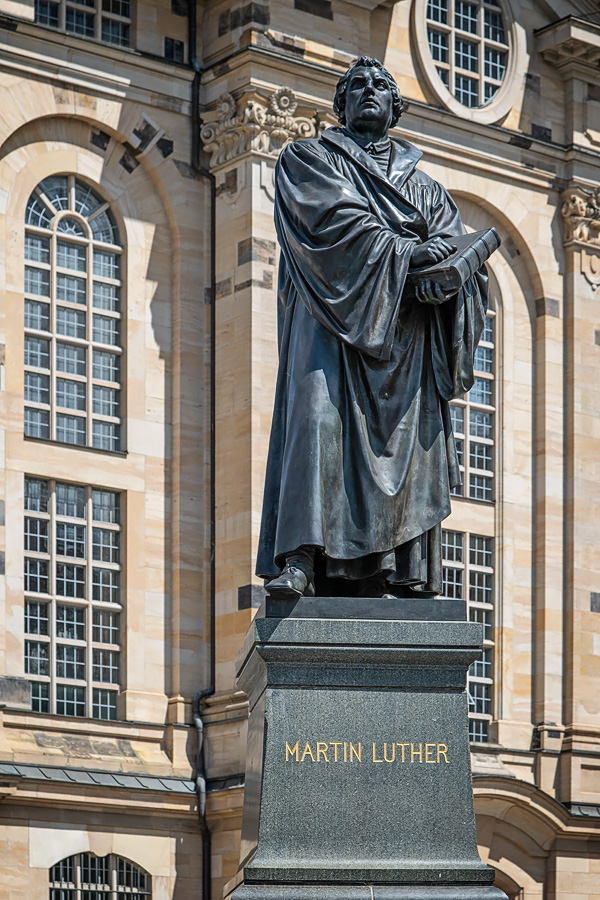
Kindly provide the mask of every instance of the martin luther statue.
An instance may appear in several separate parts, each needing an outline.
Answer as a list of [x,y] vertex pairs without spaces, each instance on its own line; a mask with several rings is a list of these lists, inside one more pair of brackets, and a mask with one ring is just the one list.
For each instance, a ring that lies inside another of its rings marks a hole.
[[394,79],[378,60],[362,56],[338,82],[334,103],[341,127],[328,128],[319,139],[297,141],[283,149],[276,170],[275,222],[281,249],[278,302],[279,364],[256,574],[270,580],[266,589],[273,598],[312,596],[433,597],[442,590],[441,523],[450,513],[450,491],[461,482],[448,403],[472,387],[474,354],[485,323],[488,284],[484,268],[466,281],[458,293],[447,295],[439,285],[423,277],[411,291],[406,287],[409,273],[447,258],[453,252],[452,238],[464,232],[456,205],[441,185],[416,167],[422,154],[412,145],[387,135],[403,113],[402,99]]

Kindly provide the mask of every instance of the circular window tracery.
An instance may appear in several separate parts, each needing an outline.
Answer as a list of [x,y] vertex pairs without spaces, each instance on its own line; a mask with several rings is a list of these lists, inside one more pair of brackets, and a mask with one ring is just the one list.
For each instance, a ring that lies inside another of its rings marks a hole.
[[445,87],[465,107],[482,107],[491,102],[502,85],[507,69],[509,48],[507,31],[501,9],[497,0],[427,0],[427,36],[429,48],[438,75]]

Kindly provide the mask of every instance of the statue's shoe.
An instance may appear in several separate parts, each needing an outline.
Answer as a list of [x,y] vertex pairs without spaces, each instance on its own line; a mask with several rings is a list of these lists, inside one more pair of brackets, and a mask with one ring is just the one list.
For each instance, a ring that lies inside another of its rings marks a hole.
[[269,596],[275,599],[294,599],[304,596],[315,596],[315,592],[314,581],[309,579],[303,570],[294,566],[286,566],[279,577],[270,582],[265,589]]

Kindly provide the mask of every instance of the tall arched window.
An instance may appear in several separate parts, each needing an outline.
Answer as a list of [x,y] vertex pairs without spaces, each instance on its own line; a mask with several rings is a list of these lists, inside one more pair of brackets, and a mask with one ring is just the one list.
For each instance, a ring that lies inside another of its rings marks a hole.
[[113,451],[121,449],[122,291],[123,250],[117,226],[107,203],[91,187],[71,174],[48,177],[36,187],[27,204],[25,227],[25,390],[24,430],[27,436]]
[[139,900],[151,900],[151,878],[149,874],[126,859],[112,854],[102,857],[97,857],[89,853],[81,853],[62,860],[50,868],[49,877],[49,900],[125,900],[129,898]]

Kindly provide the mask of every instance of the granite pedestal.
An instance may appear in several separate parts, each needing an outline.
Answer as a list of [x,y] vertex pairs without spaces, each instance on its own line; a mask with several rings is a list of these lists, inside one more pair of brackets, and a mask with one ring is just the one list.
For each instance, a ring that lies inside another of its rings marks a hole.
[[480,861],[476,845],[467,720],[466,676],[469,665],[478,658],[483,634],[479,625],[464,621],[464,606],[438,601],[438,621],[419,621],[415,602],[304,599],[284,611],[270,600],[251,626],[238,660],[238,684],[249,695],[250,713],[240,869],[224,892],[232,900],[506,900],[505,894],[493,886],[495,872]]

